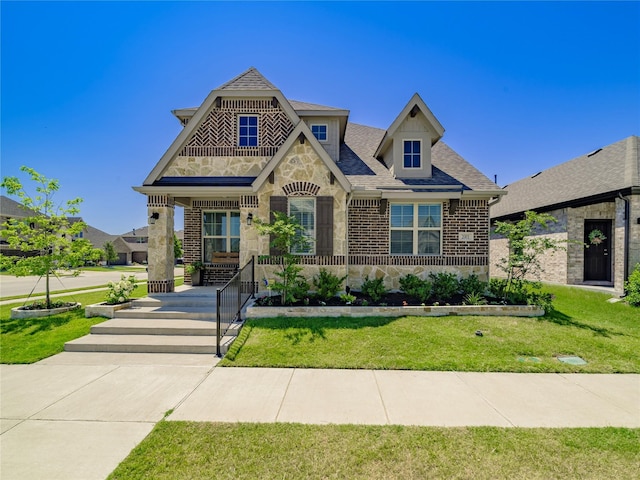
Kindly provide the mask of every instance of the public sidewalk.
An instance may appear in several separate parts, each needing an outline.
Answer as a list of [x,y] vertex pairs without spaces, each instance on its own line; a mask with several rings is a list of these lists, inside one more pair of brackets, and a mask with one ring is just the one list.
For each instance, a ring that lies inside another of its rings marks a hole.
[[216,368],[217,357],[209,355],[116,354],[65,352],[32,365],[0,365],[0,471],[3,479],[104,479],[153,428],[162,419],[230,422],[274,422],[380,424],[436,426],[560,427],[640,427],[640,375],[554,374],[527,374],[255,368]]

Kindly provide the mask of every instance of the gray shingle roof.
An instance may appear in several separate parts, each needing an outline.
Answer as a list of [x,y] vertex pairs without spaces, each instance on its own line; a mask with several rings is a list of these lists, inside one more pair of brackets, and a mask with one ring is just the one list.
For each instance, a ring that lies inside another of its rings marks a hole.
[[219,90],[277,90],[277,88],[270,82],[254,67],[250,67],[249,69],[236,77],[217,88]]
[[609,193],[640,185],[639,173],[640,167],[640,157],[638,149],[638,136],[631,136],[613,144],[563,163],[532,176],[520,180],[504,187],[508,194],[497,204],[491,208],[491,217],[496,218],[531,210],[537,210],[585,198]]
[[30,210],[26,210],[20,203],[8,197],[1,195],[0,198],[0,213],[3,217],[20,218],[28,216],[32,216],[35,212]]
[[333,111],[338,111],[347,110],[340,108],[322,105],[287,99],[295,111],[306,110]]
[[396,179],[387,168],[373,156],[385,133],[385,130],[352,123],[348,123],[345,136],[345,141],[341,148],[339,167],[353,185],[367,189],[401,187],[408,185],[429,186],[456,185],[465,190],[498,190],[497,186],[443,142],[436,143],[432,149],[432,177],[425,179]]

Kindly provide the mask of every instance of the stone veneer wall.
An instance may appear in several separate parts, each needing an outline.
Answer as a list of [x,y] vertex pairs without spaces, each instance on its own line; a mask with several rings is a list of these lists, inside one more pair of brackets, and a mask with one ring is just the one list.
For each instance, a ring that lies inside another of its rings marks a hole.
[[148,247],[148,279],[147,288],[149,293],[164,293],[173,292],[175,287],[174,274],[174,266],[175,262],[173,244],[174,222],[174,203],[172,198],[164,195],[149,195],[148,200],[148,219],[154,213],[158,213],[158,218],[153,224],[149,224]]
[[629,245],[628,272],[630,276],[636,265],[640,264],[640,193],[636,194],[631,196],[630,201],[630,211],[629,213],[630,219]]
[[269,157],[259,156],[235,157],[231,156],[219,157],[212,157],[200,156],[196,157],[178,156],[163,173],[163,176],[170,177],[195,177],[218,176],[258,176],[268,162]]

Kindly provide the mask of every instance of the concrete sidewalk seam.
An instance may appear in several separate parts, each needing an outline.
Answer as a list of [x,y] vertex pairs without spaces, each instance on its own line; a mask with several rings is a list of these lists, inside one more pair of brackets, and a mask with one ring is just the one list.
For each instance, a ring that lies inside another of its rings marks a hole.
[[288,393],[289,388],[291,384],[293,377],[293,376],[298,369],[297,368],[293,368],[290,376],[289,377],[286,387],[282,396],[278,410],[275,416],[274,422],[279,422],[279,418],[286,398]]
[[[102,375],[84,384],[78,388],[59,398],[57,400],[43,408],[35,412],[28,417],[22,420],[39,420],[32,418],[45,410],[55,405],[87,387],[88,386],[121,368],[122,367],[117,365],[113,367],[115,367]],[[38,365],[41,367],[47,367],[47,365]]]
[[475,392],[478,397],[490,407],[493,411],[507,422],[508,422],[511,427],[516,427],[516,424],[509,418],[504,414],[488,399],[484,396],[480,390],[476,388],[472,385],[465,381],[460,375],[462,373],[471,373],[469,372],[453,372],[458,379],[466,386]]
[[375,370],[369,370],[372,372],[378,393],[383,409],[385,416],[387,426],[391,424],[391,422],[388,414],[387,407],[384,401],[384,397],[383,397]]
[[[611,404],[616,407],[632,415],[636,415],[640,416],[640,406],[634,411],[628,410],[625,406],[610,398],[605,397],[594,391],[579,383],[574,380],[574,374],[569,373],[569,374],[560,373],[556,374],[572,384],[580,388],[589,394],[594,396],[609,404]],[[614,374],[617,375],[628,375],[632,376],[637,374]],[[640,383],[640,377],[638,382]],[[640,391],[640,384],[639,388]]]
[[[176,405],[171,408],[172,413],[182,405],[190,396],[194,394],[197,390],[209,377],[215,369],[217,365],[213,365],[206,373],[198,383],[188,392],[184,395],[182,399],[178,401]],[[164,420],[171,415],[166,415],[166,411],[164,417],[160,421]]]

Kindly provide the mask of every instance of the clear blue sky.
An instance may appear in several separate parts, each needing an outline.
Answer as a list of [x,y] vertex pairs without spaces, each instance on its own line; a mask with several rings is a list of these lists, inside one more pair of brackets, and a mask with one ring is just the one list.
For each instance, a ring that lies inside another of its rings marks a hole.
[[[81,213],[87,223],[114,235],[146,225],[146,199],[130,187],[140,185],[182,128],[169,110],[199,105],[211,90],[254,65],[289,98],[349,109],[351,121],[386,129],[415,91],[419,93],[446,129],[444,141],[489,177],[503,185],[640,132],[640,2],[495,3],[475,2],[344,3],[118,2],[1,2],[1,175],[18,175],[21,164],[61,181],[60,201],[79,196],[84,198]],[[182,227],[182,210],[178,211],[177,229]]]

